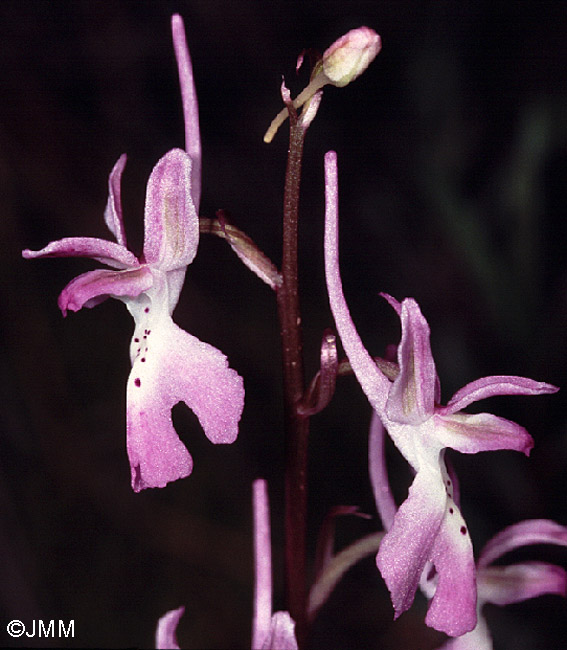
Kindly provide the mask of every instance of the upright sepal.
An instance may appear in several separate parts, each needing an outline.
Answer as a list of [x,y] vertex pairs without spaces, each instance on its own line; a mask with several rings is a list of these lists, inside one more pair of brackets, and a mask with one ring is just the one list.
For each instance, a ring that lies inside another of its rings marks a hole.
[[436,371],[430,345],[430,332],[429,327],[416,302],[412,299],[405,299],[401,306],[402,337],[398,350],[398,363],[401,371],[391,387],[386,407],[388,418],[402,424],[418,424],[429,418],[433,412],[436,380]]
[[173,149],[164,155],[153,169],[148,182],[146,196],[145,215],[144,261],[150,264],[157,264],[163,272],[185,267],[192,262],[196,254],[199,238],[199,225],[197,213],[191,195],[191,160],[188,154],[179,149]]
[[115,237],[118,244],[125,248],[127,247],[125,230],[123,221],[121,199],[121,179],[126,163],[127,157],[124,153],[116,163],[109,177],[109,195],[104,215],[105,222],[110,231]]

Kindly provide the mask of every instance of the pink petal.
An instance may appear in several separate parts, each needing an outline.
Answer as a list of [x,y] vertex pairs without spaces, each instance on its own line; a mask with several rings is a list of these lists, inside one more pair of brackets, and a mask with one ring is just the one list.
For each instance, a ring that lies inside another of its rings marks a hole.
[[567,528],[553,521],[544,519],[522,521],[506,528],[493,537],[484,547],[478,561],[479,568],[484,568],[505,554],[517,548],[535,544],[554,544],[560,546],[567,546]]
[[527,562],[503,566],[492,566],[479,570],[479,595],[484,601],[499,605],[506,605],[519,602],[546,594],[553,594],[563,596],[567,596],[567,573],[562,567],[540,562]]
[[508,449],[518,451],[528,456],[534,444],[532,438],[524,428],[515,423],[488,413],[471,414],[463,413],[457,413],[450,415],[434,415],[435,429],[435,435],[440,444],[444,447],[449,447],[463,453],[475,453],[484,451]]
[[297,650],[298,646],[295,636],[295,623],[287,611],[279,611],[274,614],[271,621],[269,634],[261,646],[261,650]]
[[389,294],[385,292],[380,292],[379,295],[385,299],[392,307],[396,312],[401,319],[402,312],[402,304],[396,299]]
[[153,279],[151,271],[147,266],[141,266],[132,270],[115,271],[103,269],[99,269],[82,274],[73,279],[63,290],[58,299],[58,305],[65,317],[68,310],[77,311],[83,307],[93,307],[109,297],[135,297],[147,290],[153,285]]
[[373,407],[378,413],[383,415],[386,400],[390,386],[390,382],[381,372],[372,358],[364,347],[351,318],[343,293],[339,267],[338,250],[338,187],[336,153],[330,150],[325,156],[325,192],[326,202],[325,219],[325,241],[324,245],[326,278],[330,304],[337,328],[345,351],[355,374],[362,388]]
[[391,389],[386,406],[386,411],[389,419],[402,424],[418,424],[423,422],[433,414],[436,380],[437,376],[430,346],[430,332],[429,327],[419,308],[418,304],[411,298],[407,298],[402,303],[401,310],[402,338],[397,352],[400,372]]
[[180,650],[176,636],[176,630],[180,619],[184,613],[185,607],[182,606],[175,610],[171,610],[159,619],[156,634],[155,645],[157,650]]
[[127,445],[132,477],[132,487],[136,492],[147,487],[163,487],[169,482],[189,475],[192,468],[191,457],[172,426],[171,408],[182,400],[196,414],[208,438],[214,443],[231,443],[237,438],[238,424],[243,408],[244,391],[241,377],[229,367],[226,357],[214,347],[200,341],[175,325],[168,316],[163,316],[152,328],[143,330],[143,323],[136,328],[133,341],[135,346],[137,339],[139,345],[127,386]]
[[382,521],[385,531],[391,530],[397,509],[391,490],[388,478],[384,448],[385,430],[377,414],[373,410],[369,436],[369,471],[371,483],[378,512]]
[[124,153],[119,159],[112,170],[109,177],[109,195],[104,215],[104,219],[107,226],[116,239],[118,244],[126,248],[126,238],[123,221],[121,201],[121,177],[126,163],[127,157]]
[[109,241],[96,238],[84,237],[70,237],[52,242],[39,251],[23,250],[21,255],[26,259],[53,257],[88,257],[96,260],[113,268],[123,269],[140,266],[140,261],[128,250],[119,244]]
[[148,181],[146,194],[144,254],[145,262],[157,265],[163,272],[185,267],[192,262],[196,254],[199,238],[199,225],[198,218],[191,195],[191,158],[181,149],[173,149],[164,155],[154,167]]
[[452,636],[459,636],[474,629],[477,623],[476,603],[477,595],[475,576],[475,566],[472,545],[465,523],[456,505],[449,500],[449,504],[432,549],[431,558],[437,573],[437,583],[434,596],[430,603],[425,621],[427,625]]
[[254,606],[251,650],[260,650],[264,639],[269,635],[272,615],[272,580],[270,524],[269,505],[266,480],[258,479],[253,484],[254,551],[255,575]]
[[198,107],[191,61],[187,45],[183,20],[180,15],[174,14],[171,21],[173,41],[178,68],[185,126],[185,149],[192,161],[191,174],[191,194],[197,213],[199,208],[201,188],[201,145],[199,124]]
[[558,392],[558,388],[548,383],[535,381],[527,378],[514,376],[490,376],[479,379],[468,384],[455,393],[446,407],[439,407],[438,412],[444,415],[458,412],[473,402],[486,398],[499,395],[537,395]]
[[403,502],[395,516],[392,526],[383,539],[377,555],[377,565],[390,592],[396,618],[409,608],[413,602],[421,574],[430,556],[443,519],[447,500],[447,496],[440,474],[428,468],[418,472],[409,490],[408,498]]

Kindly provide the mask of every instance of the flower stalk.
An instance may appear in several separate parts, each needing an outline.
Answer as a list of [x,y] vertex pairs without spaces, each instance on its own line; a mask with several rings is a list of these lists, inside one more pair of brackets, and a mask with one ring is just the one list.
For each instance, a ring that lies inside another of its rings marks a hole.
[[309,418],[298,414],[297,406],[303,397],[305,388],[303,366],[301,320],[298,287],[298,214],[301,167],[305,129],[298,119],[294,108],[288,103],[290,115],[290,140],[284,191],[283,240],[281,273],[282,281],[276,292],[282,349],[286,448],[285,473],[285,541],[286,591],[287,605],[292,617],[296,622],[296,633],[300,649],[304,643],[306,615],[305,552],[307,497],[307,457],[309,425]]

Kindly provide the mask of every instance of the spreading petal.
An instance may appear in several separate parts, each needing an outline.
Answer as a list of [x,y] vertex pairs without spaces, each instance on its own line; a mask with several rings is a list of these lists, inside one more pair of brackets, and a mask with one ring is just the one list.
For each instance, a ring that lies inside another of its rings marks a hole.
[[140,266],[132,270],[115,271],[104,269],[99,269],[82,274],[73,279],[63,290],[58,299],[58,305],[65,317],[68,310],[77,311],[84,307],[93,307],[109,297],[135,297],[147,290],[153,285],[153,279],[151,271],[147,266]]
[[429,468],[418,472],[410,488],[408,497],[400,507],[395,517],[391,528],[383,539],[377,557],[377,565],[390,592],[396,618],[409,608],[412,604],[422,571],[429,559],[445,513],[447,498],[440,474]]
[[544,519],[537,519],[533,520],[526,520],[507,527],[492,538],[484,547],[479,558],[478,564],[479,568],[484,568],[505,554],[519,547],[536,544],[552,544],[560,546],[567,546],[567,528],[553,521]]
[[169,611],[159,619],[156,634],[155,644],[157,650],[179,650],[180,648],[177,641],[176,634],[176,630],[180,619],[184,613],[185,609],[183,606]]
[[126,248],[127,247],[125,231],[123,221],[121,201],[121,178],[123,173],[127,158],[125,153],[119,159],[112,170],[109,177],[109,195],[104,215],[104,219],[107,226],[111,232],[115,237],[118,244]]
[[139,345],[127,385],[127,445],[131,468],[133,490],[138,491],[147,487],[163,487],[169,482],[189,475],[192,468],[191,457],[172,426],[171,408],[182,400],[197,416],[208,438],[214,443],[231,443],[237,438],[238,422],[243,409],[244,393],[242,380],[236,372],[228,367],[227,359],[219,350],[199,340],[177,327],[169,317],[164,317],[150,329],[137,326],[134,336],[134,346]]
[[191,158],[181,149],[173,149],[164,155],[154,167],[148,181],[145,208],[145,224],[144,257],[147,263],[157,265],[163,271],[178,269],[191,263],[196,254],[199,238],[199,225],[197,213],[191,195]]
[[518,451],[528,455],[533,447],[534,443],[529,433],[521,426],[506,419],[487,413],[474,414],[456,413],[452,415],[434,415],[436,436],[442,446],[452,448],[462,453],[475,453],[484,451],[508,449]]
[[140,265],[136,256],[123,246],[114,242],[96,238],[84,237],[68,237],[50,243],[39,251],[33,251],[26,249],[22,251],[22,256],[27,259],[58,257],[88,257],[114,268],[125,269]]
[[325,241],[324,245],[326,278],[330,304],[337,329],[340,335],[343,346],[354,372],[372,406],[379,414],[383,414],[385,404],[390,386],[390,382],[381,372],[372,358],[364,347],[352,320],[344,297],[340,275],[338,253],[338,185],[336,152],[330,151],[325,154]]
[[558,392],[558,388],[548,383],[535,381],[528,378],[513,376],[490,376],[479,379],[468,384],[455,393],[446,406],[438,408],[438,412],[444,414],[456,413],[475,401],[498,395],[537,395]]
[[434,410],[434,400],[437,375],[430,345],[430,331],[427,322],[423,316],[417,303],[411,297],[402,301],[401,312],[402,338],[398,350],[398,361],[400,368],[400,372],[391,389],[386,406],[386,411],[389,419],[399,423],[408,424],[418,424],[424,421],[432,415]]
[[567,596],[567,575],[563,567],[541,562],[526,562],[503,566],[491,566],[479,571],[479,596],[484,601],[499,605],[508,605],[546,594],[553,594],[563,596]]

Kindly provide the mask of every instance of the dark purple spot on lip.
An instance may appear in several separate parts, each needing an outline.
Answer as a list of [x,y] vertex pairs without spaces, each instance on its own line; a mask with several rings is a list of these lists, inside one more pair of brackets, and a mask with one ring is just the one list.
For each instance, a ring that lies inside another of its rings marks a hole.
[[146,307],[144,310],[145,313],[149,313],[150,310],[149,307]]
[[140,340],[140,339],[136,337],[135,339],[134,337],[134,342],[138,343]]
[[465,526],[461,526],[460,531],[461,534],[464,535],[467,533],[467,530]]
[[452,508],[453,507],[449,508],[449,513],[452,514],[454,513],[454,509]]
[[135,378],[135,381],[134,379],[135,386],[140,387],[141,385],[141,380],[139,378]]
[[451,484],[451,480],[449,479],[447,479],[447,486],[450,486]]
[[141,357],[141,362],[145,362],[146,360],[144,356],[142,359]]

